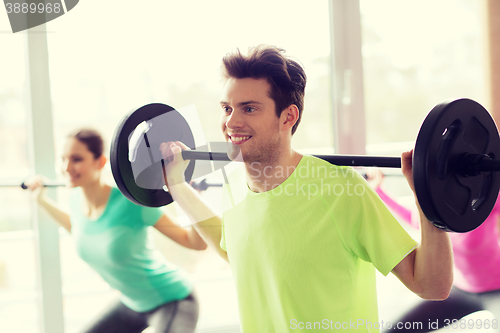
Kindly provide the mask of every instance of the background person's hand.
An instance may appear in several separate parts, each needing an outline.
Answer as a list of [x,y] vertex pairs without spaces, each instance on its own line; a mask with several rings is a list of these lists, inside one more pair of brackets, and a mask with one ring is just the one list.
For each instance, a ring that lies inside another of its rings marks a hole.
[[377,189],[381,184],[383,182],[384,176],[384,175],[380,169],[375,167],[370,167],[372,168],[366,168],[366,177],[369,184],[373,189]]
[[23,182],[30,191],[31,191],[32,195],[32,196],[37,202],[41,202],[46,196],[46,188],[44,184],[47,180],[47,178],[40,175],[34,175]]

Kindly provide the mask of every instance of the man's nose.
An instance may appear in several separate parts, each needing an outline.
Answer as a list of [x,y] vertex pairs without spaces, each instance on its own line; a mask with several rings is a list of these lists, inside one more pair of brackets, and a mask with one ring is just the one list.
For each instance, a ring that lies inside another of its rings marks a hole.
[[243,123],[242,115],[238,112],[234,111],[226,118],[226,126],[229,128],[238,128],[242,127]]

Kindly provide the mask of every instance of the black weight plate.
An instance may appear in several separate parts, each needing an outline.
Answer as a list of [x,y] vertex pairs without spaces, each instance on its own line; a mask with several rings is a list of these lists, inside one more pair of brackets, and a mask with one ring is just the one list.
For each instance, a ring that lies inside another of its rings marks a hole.
[[[173,108],[165,104],[153,103],[144,106],[130,113],[124,117],[116,129],[111,142],[110,161],[113,176],[120,191],[131,201],[137,204],[150,207],[158,207],[166,205],[173,201],[171,194],[164,190],[165,181],[163,169],[163,160],[158,146],[163,142],[174,141],[180,141],[193,149],[195,145],[193,135],[187,121]],[[191,179],[194,169],[194,159],[185,171],[185,178],[187,182]]]
[[479,154],[486,154],[496,160],[500,155],[500,138],[495,123],[487,110],[478,103],[469,99],[460,99],[438,105],[429,112],[420,129],[413,154],[413,174],[416,194],[420,205],[425,215],[436,227],[455,232],[468,232],[478,227],[487,218],[494,206],[500,189],[500,177],[494,172],[482,172],[474,176],[464,175],[459,169],[460,158],[466,153]]

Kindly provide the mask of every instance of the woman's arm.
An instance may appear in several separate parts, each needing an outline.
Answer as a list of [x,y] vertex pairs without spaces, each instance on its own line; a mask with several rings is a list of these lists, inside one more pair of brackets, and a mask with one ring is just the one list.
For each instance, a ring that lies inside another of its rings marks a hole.
[[500,234],[500,214],[497,214],[496,218],[497,226],[497,233]]
[[188,229],[181,227],[175,224],[169,216],[163,214],[159,219],[154,226],[157,230],[177,243],[187,248],[198,250],[205,250],[207,247],[207,245],[203,239],[199,235],[193,227],[189,227]]
[[41,177],[37,176],[25,182],[26,186],[31,190],[34,198],[38,204],[40,206],[60,225],[66,229],[67,231],[71,233],[71,224],[69,214],[67,213],[58,206],[56,202],[49,198],[46,194],[46,189],[43,185],[43,181]]
[[395,213],[399,216],[407,223],[412,227],[419,230],[419,221],[413,218],[414,215],[411,210],[405,207],[397,202],[384,191],[380,185],[375,190],[378,195],[387,206],[389,208]]
[[386,205],[390,209],[412,227],[419,230],[420,225],[418,217],[413,212],[413,211],[404,206],[400,204],[396,201],[384,191],[381,185],[384,179],[384,175],[379,169],[375,168],[369,168],[366,173],[368,182],[375,190],[375,191]]

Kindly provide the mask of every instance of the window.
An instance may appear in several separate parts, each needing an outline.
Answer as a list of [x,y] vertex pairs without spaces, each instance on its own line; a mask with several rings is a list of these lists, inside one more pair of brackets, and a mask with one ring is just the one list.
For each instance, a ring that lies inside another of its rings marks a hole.
[[413,142],[426,115],[434,106],[446,100],[467,97],[484,104],[486,99],[483,66],[484,47],[483,40],[481,2],[470,0],[458,0],[406,2],[394,0],[367,1],[361,0],[360,5],[362,25],[362,47],[364,76],[367,132],[367,143],[372,144],[392,143],[409,141]]
[[[27,146],[27,121],[25,85],[26,87],[24,36],[9,34],[2,34],[0,38],[3,50],[0,63],[0,71],[2,78],[0,82],[0,215],[0,331],[13,332],[18,331],[33,332],[38,325],[38,314],[37,301],[35,245],[33,237],[30,206],[30,194],[20,188],[21,181],[29,175],[28,151]],[[7,22],[0,24],[0,30],[8,31],[10,28]]]

